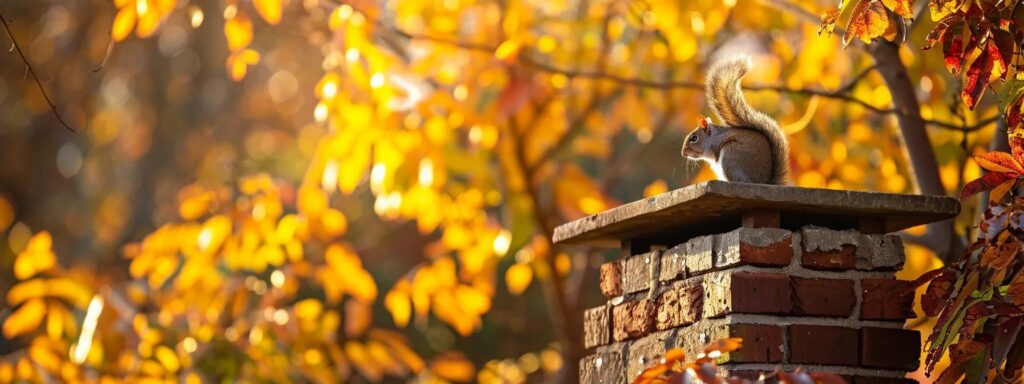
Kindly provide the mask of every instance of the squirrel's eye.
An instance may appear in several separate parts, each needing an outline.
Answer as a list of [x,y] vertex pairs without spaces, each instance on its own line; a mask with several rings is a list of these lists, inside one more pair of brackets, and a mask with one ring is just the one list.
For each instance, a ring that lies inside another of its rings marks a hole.
[[691,135],[688,141],[691,143],[695,143],[698,141],[699,137],[696,135]]

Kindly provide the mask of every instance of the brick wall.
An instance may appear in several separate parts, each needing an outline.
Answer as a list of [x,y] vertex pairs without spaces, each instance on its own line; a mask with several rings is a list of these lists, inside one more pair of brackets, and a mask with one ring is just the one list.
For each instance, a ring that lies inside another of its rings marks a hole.
[[720,357],[720,369],[729,374],[756,378],[759,372],[800,368],[837,373],[854,383],[903,383],[905,373],[917,369],[921,346],[918,332],[902,329],[905,319],[913,317],[913,295],[901,295],[903,282],[893,278],[904,259],[902,242],[894,235],[862,234],[853,230],[837,231],[807,226],[795,232],[777,228],[741,228],[727,233],[693,238],[673,248],[629,256],[600,266],[600,287],[609,302],[584,312],[584,340],[592,354],[581,360],[581,383],[628,383],[646,367],[658,361],[665,350],[678,347],[695,357],[706,343],[725,337],[743,337],[743,348]]

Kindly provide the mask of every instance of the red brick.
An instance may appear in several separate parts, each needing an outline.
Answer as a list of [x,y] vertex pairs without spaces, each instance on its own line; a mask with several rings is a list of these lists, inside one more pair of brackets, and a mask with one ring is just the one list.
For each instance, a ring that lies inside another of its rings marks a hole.
[[782,362],[784,345],[782,328],[776,325],[758,324],[731,324],[729,328],[729,337],[736,337],[744,339],[742,347],[728,355],[730,362],[763,363],[777,363]]
[[701,318],[703,307],[703,289],[700,280],[696,278],[682,281],[673,285],[657,298],[657,310],[656,329],[665,330],[691,324]]
[[853,280],[827,279],[812,279],[793,277],[792,282],[794,313],[798,315],[807,316],[842,317],[849,317],[856,305],[856,298]]
[[861,365],[865,367],[899,369],[909,371],[918,369],[921,347],[919,331],[911,330],[869,327],[863,327],[861,331]]
[[768,266],[785,266],[790,264],[793,255],[792,242],[792,237],[786,237],[783,241],[769,245],[765,247],[759,247],[745,243],[740,243],[740,254],[741,262],[745,264]]
[[714,318],[733,313],[776,314],[789,314],[792,310],[792,297],[789,277],[783,274],[769,273],[750,273],[725,271],[713,273],[703,276],[704,303],[703,318]]
[[774,266],[786,266],[790,264],[793,256],[792,235],[788,230],[776,228],[741,228],[730,232],[721,234],[716,236],[715,254],[715,269],[721,269],[741,265]]
[[616,260],[601,265],[600,270],[600,288],[603,294],[608,298],[612,298],[620,296],[623,294],[622,283],[622,260]]
[[611,339],[611,326],[610,309],[607,305],[594,308],[584,311],[584,342],[585,348],[590,348],[610,343]]
[[790,351],[789,362],[796,364],[812,364],[835,365],[856,366],[858,362],[858,333],[856,329],[833,326],[827,326],[795,324],[789,326],[789,334]]
[[732,302],[731,313],[785,314],[792,312],[792,297],[789,277],[782,274],[756,273],[733,273],[731,281],[731,298]]
[[620,341],[641,337],[653,331],[655,327],[656,309],[655,303],[651,300],[647,299],[637,300],[639,301],[626,302],[613,308],[613,340]]
[[855,267],[856,252],[857,248],[855,245],[845,244],[838,250],[832,250],[824,251],[820,250],[810,251],[805,250],[802,256],[801,263],[805,268],[819,270],[849,270]]
[[914,297],[914,290],[909,286],[909,282],[890,279],[863,279],[861,283],[863,300],[861,308],[860,318],[866,320],[903,320],[915,317],[913,309]]

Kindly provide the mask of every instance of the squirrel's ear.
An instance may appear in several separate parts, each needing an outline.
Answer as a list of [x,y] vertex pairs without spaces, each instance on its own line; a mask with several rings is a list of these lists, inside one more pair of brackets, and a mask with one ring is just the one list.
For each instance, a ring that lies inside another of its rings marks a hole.
[[710,119],[706,117],[703,115],[699,114],[698,117],[698,128],[703,129],[708,129],[709,123],[710,125]]

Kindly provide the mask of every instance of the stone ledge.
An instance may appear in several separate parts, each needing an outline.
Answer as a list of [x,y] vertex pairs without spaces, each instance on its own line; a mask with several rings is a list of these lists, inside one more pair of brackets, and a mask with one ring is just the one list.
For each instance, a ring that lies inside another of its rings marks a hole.
[[929,196],[834,190],[715,181],[708,181],[630,203],[559,226],[554,231],[553,242],[569,244],[592,244],[617,247],[625,240],[668,245],[696,236],[730,231],[740,226],[742,213],[754,210],[778,210],[781,215],[781,227],[794,230],[807,225],[816,225],[836,229],[857,228],[861,219],[878,221],[881,232],[892,232],[919,225],[952,218],[960,212],[960,204],[955,198],[940,196]]

